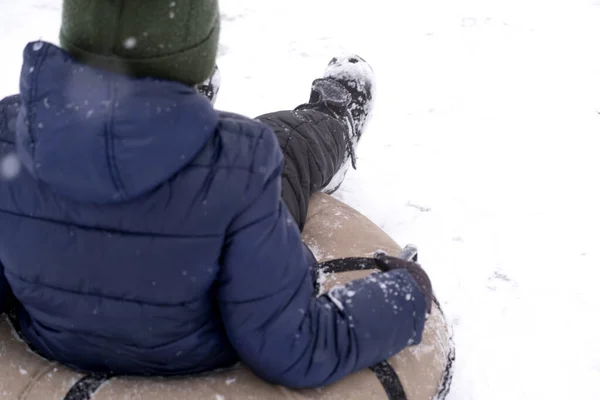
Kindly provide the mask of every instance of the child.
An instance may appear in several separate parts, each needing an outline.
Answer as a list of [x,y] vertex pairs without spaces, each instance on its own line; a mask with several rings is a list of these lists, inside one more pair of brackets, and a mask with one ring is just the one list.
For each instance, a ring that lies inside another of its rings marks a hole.
[[[373,73],[365,61],[356,56],[333,58],[323,78],[314,81],[309,102],[295,109],[258,117],[258,121],[215,111],[206,97],[199,94],[196,86],[214,72],[219,29],[218,2],[210,0],[146,1],[64,0],[60,48],[40,41],[26,46],[19,93],[0,102],[0,162],[5,173],[0,183],[0,312],[15,304],[20,331],[31,347],[44,356],[83,371],[140,375],[174,375],[201,372],[230,366],[241,360],[266,380],[291,387],[314,387],[328,384],[385,359],[409,345],[420,342],[427,310],[432,306],[429,279],[417,265],[387,258],[392,271],[377,274],[317,298],[313,297],[316,262],[300,237],[311,193],[322,190],[333,191],[341,184],[371,111]],[[212,97],[219,88],[209,79],[198,91]]]

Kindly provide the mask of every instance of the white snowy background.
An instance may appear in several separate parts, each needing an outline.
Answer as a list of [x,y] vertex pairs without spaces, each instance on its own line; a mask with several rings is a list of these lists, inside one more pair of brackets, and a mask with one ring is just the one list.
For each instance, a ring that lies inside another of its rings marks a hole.
[[[363,212],[400,242],[418,244],[422,263],[428,271],[456,334],[457,368],[450,400],[565,399],[600,399],[600,208],[600,0],[305,0],[301,2],[270,0],[222,0],[222,43],[219,58],[223,79],[218,108],[251,116],[292,107],[307,100],[311,81],[320,75],[331,57],[341,52],[356,52],[372,63],[378,77],[378,94],[374,118],[359,149],[359,170],[351,172],[337,196]],[[0,0],[0,96],[17,93],[22,49],[28,41],[43,39],[56,43],[60,21],[60,0]]]

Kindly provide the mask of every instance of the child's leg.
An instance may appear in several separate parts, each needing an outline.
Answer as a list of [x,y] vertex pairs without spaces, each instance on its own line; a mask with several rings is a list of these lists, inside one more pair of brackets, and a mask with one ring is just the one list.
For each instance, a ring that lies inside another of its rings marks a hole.
[[307,109],[299,111],[282,111],[262,116],[257,119],[271,127],[277,136],[285,159],[284,169],[282,177],[282,197],[301,230],[305,222],[310,195],[324,188],[340,168],[343,162],[346,146],[347,126],[339,120],[328,114],[320,111],[315,108],[311,110]]
[[350,165],[356,166],[355,150],[371,114],[374,81],[373,72],[367,63],[359,56],[333,57],[326,70],[324,77],[313,82],[309,103],[300,106],[294,111],[283,111],[258,117],[260,121],[272,127],[279,140],[285,159],[282,186],[282,196],[300,228],[304,228],[310,195],[321,190],[332,193],[340,186]]

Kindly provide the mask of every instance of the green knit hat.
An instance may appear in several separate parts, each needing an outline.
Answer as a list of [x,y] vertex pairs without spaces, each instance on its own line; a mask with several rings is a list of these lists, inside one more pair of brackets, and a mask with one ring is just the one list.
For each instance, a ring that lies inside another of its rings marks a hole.
[[218,0],[63,0],[63,12],[60,39],[62,47],[78,60],[91,66],[136,77],[151,77],[177,81],[190,85],[204,82],[212,73],[215,66],[220,24]]

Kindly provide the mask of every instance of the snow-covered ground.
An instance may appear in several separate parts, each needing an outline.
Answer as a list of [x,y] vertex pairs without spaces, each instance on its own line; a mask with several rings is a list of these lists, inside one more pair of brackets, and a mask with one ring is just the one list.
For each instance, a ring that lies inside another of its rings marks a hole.
[[[224,79],[217,107],[251,116],[279,109],[290,108],[307,99],[311,80],[320,75],[330,57],[342,51],[356,51],[371,62],[377,74],[379,86],[375,116],[359,150],[359,170],[351,173],[337,196],[362,211],[401,243],[413,242],[420,247],[422,263],[431,274],[434,285],[453,326],[457,345],[457,369],[450,400],[539,399],[600,399],[600,298],[596,289],[600,281],[600,196],[598,185],[600,170],[600,1],[594,0],[305,0],[301,2],[270,0],[222,0],[223,28],[219,62]],[[60,0],[0,0],[0,96],[17,92],[21,53],[26,42],[40,38],[56,42],[60,19]]]

